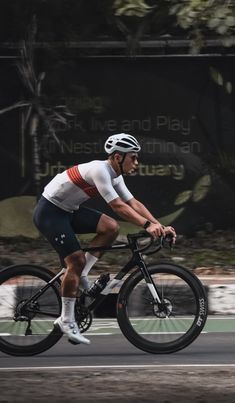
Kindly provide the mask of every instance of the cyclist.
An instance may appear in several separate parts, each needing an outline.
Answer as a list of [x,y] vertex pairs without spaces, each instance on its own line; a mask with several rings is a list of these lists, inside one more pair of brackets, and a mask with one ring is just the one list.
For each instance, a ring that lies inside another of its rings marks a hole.
[[99,211],[83,206],[84,202],[90,198],[100,195],[120,218],[146,229],[154,237],[171,234],[174,242],[176,238],[175,228],[162,226],[159,222],[141,202],[136,199],[126,187],[123,176],[130,174],[136,170],[138,165],[138,153],[141,148],[136,138],[129,134],[121,133],[110,136],[106,141],[104,147],[108,156],[107,160],[95,160],[74,166],[57,175],[47,184],[37,205],[34,212],[34,223],[39,230],[51,244],[67,268],[61,286],[62,309],[61,316],[55,320],[54,324],[60,328],[68,337],[69,341],[76,343],[90,344],[90,341],[81,334],[75,321],[74,310],[77,292],[80,284],[84,289],[89,288],[88,273],[97,260],[101,256],[101,252],[87,253],[85,255],[75,234],[90,233],[97,233],[91,242],[91,246],[112,244],[118,235],[119,226],[116,220]]

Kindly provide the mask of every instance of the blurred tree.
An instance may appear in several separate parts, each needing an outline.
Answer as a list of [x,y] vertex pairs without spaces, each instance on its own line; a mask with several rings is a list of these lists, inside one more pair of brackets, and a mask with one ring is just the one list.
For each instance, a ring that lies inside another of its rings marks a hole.
[[153,35],[159,37],[165,35],[176,35],[176,30],[174,22],[176,17],[170,15],[169,10],[169,4],[164,0],[152,1],[136,0],[113,0],[112,3],[111,10],[116,26],[122,34],[124,34],[127,41],[128,49],[128,53],[132,54],[135,53],[139,45],[139,41],[148,35]]
[[135,49],[139,41],[148,35],[157,38],[167,35],[174,37],[187,38],[192,40],[192,52],[200,51],[205,39],[209,37],[221,37],[224,46],[235,45],[235,0],[88,0],[1,0],[0,27],[0,41],[14,41],[25,37],[25,29],[32,19],[32,15],[36,14],[40,28],[38,40],[47,42],[92,40],[106,37],[115,39],[126,38],[129,48]]
[[230,46],[235,45],[235,0],[189,0],[185,1],[171,0],[167,0],[170,5],[170,13],[176,16],[178,25],[188,32],[190,37],[192,38],[192,50],[194,53],[198,53],[203,45],[205,39],[212,34],[221,37],[224,46]]
[[51,106],[46,96],[42,94],[42,84],[46,74],[43,70],[37,74],[35,69],[34,60],[34,47],[37,30],[36,18],[34,17],[28,29],[28,34],[26,40],[22,41],[21,48],[21,57],[16,65],[22,83],[24,94],[24,98],[0,110],[0,115],[19,108],[22,112],[23,124],[23,129],[31,139],[32,169],[30,171],[35,188],[35,193],[38,198],[41,194],[41,161],[44,149],[43,143],[47,137],[52,137],[59,146],[60,142],[56,134],[56,126],[61,125],[67,126],[67,117],[71,115],[65,105],[61,105]]

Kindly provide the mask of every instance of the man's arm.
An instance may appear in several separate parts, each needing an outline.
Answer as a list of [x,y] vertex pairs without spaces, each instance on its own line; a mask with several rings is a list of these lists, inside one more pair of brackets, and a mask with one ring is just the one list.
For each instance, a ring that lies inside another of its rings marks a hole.
[[120,198],[117,198],[108,203],[114,212],[120,217],[126,220],[127,221],[140,226],[143,228],[146,222],[146,221],[150,221],[150,225],[146,228],[147,233],[148,232],[154,237],[165,235],[164,229],[159,222],[155,223],[153,223],[149,220],[143,215],[140,214],[140,212],[136,211],[131,205],[126,203]]
[[127,202],[129,206],[130,206],[137,212],[142,216],[146,218],[146,220],[147,220],[153,223],[160,224],[159,222],[150,212],[141,202],[134,198],[132,198]]
[[125,203],[122,199],[118,197],[109,203],[108,203],[114,212],[120,217],[127,221],[140,226],[143,228],[146,222],[146,221],[150,221],[150,225],[145,230],[150,233],[153,237],[162,236],[160,235],[166,236],[165,235],[169,234],[173,236],[173,242],[175,242],[176,234],[174,228],[170,227],[166,227],[162,226],[158,220],[154,218],[147,208],[140,202],[134,198]]
[[109,204],[109,205],[116,214],[127,221],[139,226],[144,227],[145,221],[146,223],[146,218],[136,211],[129,205],[123,201],[119,196],[107,204]]
[[159,225],[163,231],[162,230],[162,235],[166,236],[168,234],[172,236],[173,242],[174,243],[175,243],[176,237],[176,233],[174,228],[170,226],[163,226],[160,223],[150,212],[141,202],[134,198],[133,198],[129,200],[128,203],[133,209],[143,216],[152,223]]

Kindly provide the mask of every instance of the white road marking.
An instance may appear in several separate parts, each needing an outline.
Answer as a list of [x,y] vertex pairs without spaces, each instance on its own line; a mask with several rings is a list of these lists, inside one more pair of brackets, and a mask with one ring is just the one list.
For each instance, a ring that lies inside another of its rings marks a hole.
[[235,277],[229,276],[229,275],[227,276],[213,276],[215,277],[211,276],[197,276],[201,281],[204,280],[210,280],[210,281],[215,283],[219,281],[225,281],[223,280],[231,281],[235,281]]
[[[163,335],[165,334],[170,335],[179,334],[183,334],[186,332],[179,332],[173,331],[171,332],[139,332],[139,334],[146,335]],[[209,333],[206,331],[202,331],[201,334],[205,333]]]
[[[162,335],[166,334],[170,335],[179,334],[185,334],[182,332],[141,332],[138,334],[147,335]],[[89,336],[105,336],[116,335],[113,333],[103,333],[105,332],[100,333],[86,332],[86,335]],[[9,333],[0,333],[0,336],[11,336],[11,334]],[[207,331],[202,331],[201,334],[205,334],[210,333]],[[35,335],[41,336],[41,334],[38,334],[34,333],[33,336],[37,336]],[[19,334],[16,336],[26,336],[23,334]]]
[[38,367],[39,366],[23,367],[0,367],[0,371],[22,371],[41,370],[45,371],[46,370],[73,370],[96,369],[150,369],[183,368],[223,368],[235,368],[235,364],[151,364],[142,365],[140,364],[138,365],[91,365],[83,366],[85,365],[77,366],[47,366],[49,367],[44,366]]
[[91,336],[96,336],[105,335],[103,336],[109,335],[113,335],[113,333],[100,333],[86,332],[86,335]]

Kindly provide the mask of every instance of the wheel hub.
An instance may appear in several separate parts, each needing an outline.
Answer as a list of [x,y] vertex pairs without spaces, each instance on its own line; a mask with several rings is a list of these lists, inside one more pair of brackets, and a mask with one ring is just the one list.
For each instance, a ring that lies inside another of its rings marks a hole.
[[27,303],[27,300],[23,300],[19,302],[16,307],[15,312],[14,320],[17,321],[27,321],[31,320],[35,317],[36,313],[34,311],[36,310],[34,309],[39,310],[39,306],[38,302],[34,302],[32,301],[29,303]]
[[153,311],[155,315],[159,318],[165,318],[169,317],[173,309],[173,307],[169,299],[163,299],[161,303],[154,303],[153,307]]

